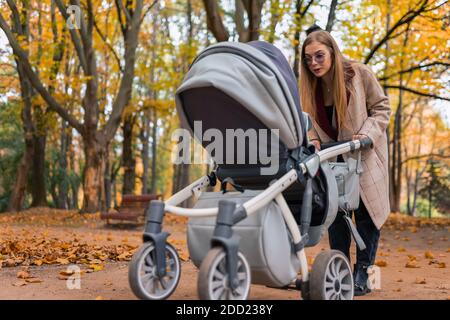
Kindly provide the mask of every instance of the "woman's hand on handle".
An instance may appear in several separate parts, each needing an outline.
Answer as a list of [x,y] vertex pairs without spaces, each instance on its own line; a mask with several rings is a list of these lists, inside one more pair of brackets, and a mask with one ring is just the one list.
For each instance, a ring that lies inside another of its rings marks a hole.
[[353,135],[352,140],[358,140],[361,142],[361,146],[362,148],[371,147],[373,146],[373,141],[367,136],[363,134],[355,134],[357,135]]
[[319,151],[321,150],[321,145],[319,140],[315,139],[314,139],[310,141],[312,145],[313,144],[314,145],[316,150]]

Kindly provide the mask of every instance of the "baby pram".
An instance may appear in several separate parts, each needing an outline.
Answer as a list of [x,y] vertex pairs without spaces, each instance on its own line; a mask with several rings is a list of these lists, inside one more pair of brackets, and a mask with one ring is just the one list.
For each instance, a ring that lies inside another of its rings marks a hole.
[[[295,77],[282,53],[272,45],[262,42],[246,43],[220,43],[207,48],[196,58],[176,94],[177,110],[183,127],[188,129],[203,145],[207,150],[211,140],[205,142],[204,136],[210,128],[226,135],[227,130],[263,130],[277,129],[276,139],[259,137],[257,143],[243,142],[244,149],[222,143],[223,147],[209,153],[218,166],[210,174],[199,179],[165,201],[152,201],[147,214],[142,246],[134,255],[129,268],[129,283],[135,295],[143,299],[165,299],[173,293],[179,281],[181,266],[176,250],[166,241],[169,234],[161,230],[165,212],[188,217],[187,241],[191,261],[199,268],[198,293],[200,299],[247,299],[251,283],[280,288],[295,288],[300,290],[304,299],[353,299],[353,278],[348,260],[341,252],[332,250],[322,252],[316,257],[310,273],[304,249],[316,245],[335,218],[339,208],[344,209],[340,202],[350,195],[345,193],[347,177],[340,173],[339,191],[337,176],[329,162],[341,154],[347,162],[358,161],[361,148],[371,146],[371,140],[356,140],[323,147],[317,154],[307,140],[308,118],[301,110]],[[269,148],[277,164],[275,171],[262,158],[252,162],[251,155],[258,154],[261,148]],[[182,208],[177,205],[193,196],[197,201],[192,208]],[[221,183],[222,192],[204,192],[205,187]],[[359,174],[358,168],[351,170],[346,166],[348,176]],[[237,191],[229,191],[227,186],[233,186]],[[246,155],[238,161],[243,151]],[[224,160],[230,152],[231,157]],[[195,128],[200,122],[201,128]]]

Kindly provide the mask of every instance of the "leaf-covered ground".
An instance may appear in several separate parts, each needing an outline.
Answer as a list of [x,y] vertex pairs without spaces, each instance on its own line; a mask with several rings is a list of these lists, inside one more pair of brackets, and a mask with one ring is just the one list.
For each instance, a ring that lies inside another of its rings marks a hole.
[[[0,214],[0,299],[135,299],[128,285],[128,261],[141,243],[143,225],[119,224],[107,226],[99,219],[99,215],[82,215],[72,212],[39,208],[16,214]],[[381,269],[381,288],[362,299],[450,299],[450,246],[448,239],[450,228],[450,219],[420,219],[393,214],[383,229],[376,263]],[[164,228],[171,233],[169,240],[177,249],[182,260],[182,274],[180,283],[172,298],[179,299],[196,299],[197,270],[190,261],[186,246],[185,229],[185,219],[167,215]],[[254,285],[251,290],[251,299],[299,299],[299,292],[273,289]],[[81,270],[81,289],[71,289],[67,288],[67,281],[73,273],[72,265],[78,266]],[[318,246],[306,250],[310,264],[318,253],[329,246],[326,237]]]

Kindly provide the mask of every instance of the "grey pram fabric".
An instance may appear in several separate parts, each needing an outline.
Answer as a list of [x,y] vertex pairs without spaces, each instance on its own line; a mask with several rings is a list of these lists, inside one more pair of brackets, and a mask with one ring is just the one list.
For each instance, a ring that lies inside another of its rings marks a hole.
[[359,150],[357,153],[356,159],[349,155],[347,160],[344,162],[330,162],[329,164],[337,182],[339,199],[339,209],[346,211],[356,210],[359,207],[360,197],[359,176],[362,171],[361,160],[361,153]]
[[176,93],[176,105],[182,126],[193,133],[186,114],[190,112],[183,105],[180,95],[185,91],[196,88],[213,87],[218,89],[238,102],[270,129],[278,129],[280,139],[288,149],[294,149],[302,145],[305,139],[304,128],[299,115],[301,110],[297,97],[293,94],[287,81],[278,68],[266,54],[251,45],[240,43],[225,42],[214,45],[206,49],[197,57]]

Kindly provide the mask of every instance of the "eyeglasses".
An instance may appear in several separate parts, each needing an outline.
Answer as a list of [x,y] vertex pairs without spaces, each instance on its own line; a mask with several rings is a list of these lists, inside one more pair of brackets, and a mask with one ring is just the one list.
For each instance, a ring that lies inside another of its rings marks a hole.
[[312,65],[314,59],[318,64],[322,65],[323,64],[325,60],[326,54],[322,52],[319,52],[315,54],[312,57],[308,55],[306,56],[305,57],[305,61],[308,66]]

